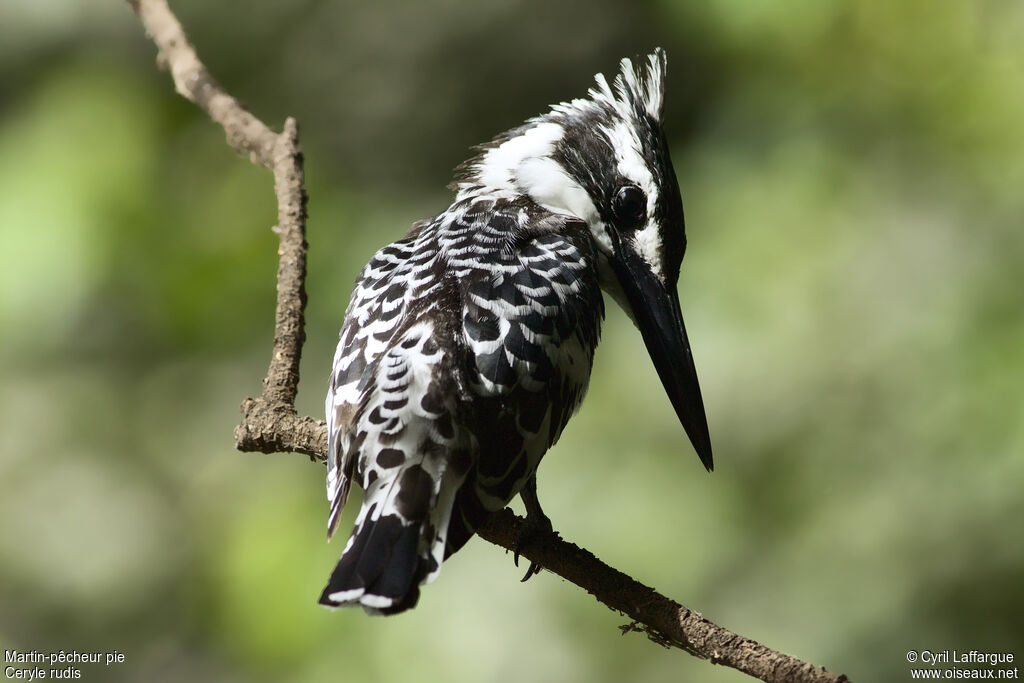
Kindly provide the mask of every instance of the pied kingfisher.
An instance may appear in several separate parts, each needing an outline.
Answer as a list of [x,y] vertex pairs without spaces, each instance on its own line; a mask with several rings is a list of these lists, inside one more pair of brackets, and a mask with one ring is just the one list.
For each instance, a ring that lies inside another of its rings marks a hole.
[[[438,216],[415,223],[406,237],[379,250],[359,275],[341,331],[327,394],[329,535],[333,534],[353,480],[366,491],[353,531],[319,601],[329,607],[361,605],[370,614],[394,614],[415,606],[422,585],[437,578],[443,560],[462,547],[489,511],[499,510],[520,493],[527,508],[528,533],[551,527],[537,500],[535,473],[542,456],[556,441],[585,394],[604,313],[601,289],[610,294],[637,325],[675,410],[705,468],[712,470],[712,451],[702,399],[676,289],[685,243],[682,203],[662,126],[666,58],[658,48],[640,69],[625,58],[611,85],[601,73],[586,97],[561,104],[475,149],[477,155],[457,167],[452,205]],[[532,564],[524,580],[540,569]]]

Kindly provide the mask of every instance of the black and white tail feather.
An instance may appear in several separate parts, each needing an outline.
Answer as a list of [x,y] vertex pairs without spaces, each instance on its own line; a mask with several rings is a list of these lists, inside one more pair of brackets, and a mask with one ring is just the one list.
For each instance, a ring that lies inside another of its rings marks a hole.
[[[435,218],[416,223],[405,238],[378,251],[358,278],[342,328],[327,394],[329,535],[334,533],[353,480],[366,491],[354,529],[319,601],[330,607],[359,605],[372,614],[394,614],[415,606],[420,586],[437,578],[443,561],[460,548],[487,513],[505,506],[531,480],[544,453],[556,441],[585,394],[603,315],[602,287],[611,293],[644,331],[644,316],[622,275],[630,268],[646,269],[652,282],[674,291],[684,244],[681,205],[660,125],[664,93],[665,55],[659,48],[640,71],[626,58],[612,84],[599,74],[588,98],[555,105],[550,111],[478,148],[478,154],[457,169],[453,205]],[[693,441],[709,466],[710,445]],[[623,207],[623,186],[633,193]]]

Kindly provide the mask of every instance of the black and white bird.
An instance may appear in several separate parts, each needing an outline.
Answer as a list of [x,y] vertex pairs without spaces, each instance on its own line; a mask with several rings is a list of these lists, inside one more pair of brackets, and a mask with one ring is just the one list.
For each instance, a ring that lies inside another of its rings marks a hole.
[[602,289],[612,296],[637,325],[678,417],[704,466],[712,470],[712,453],[706,418],[676,287],[686,243],[681,199],[662,126],[666,58],[659,48],[639,66],[625,58],[611,85],[600,73],[587,97],[566,102],[477,148],[477,154],[457,168],[452,205],[437,217],[415,223],[406,237],[379,250],[359,275],[341,331],[327,394],[329,537],[334,532],[353,481],[366,490],[353,532],[319,602],[330,607],[359,605],[372,614],[394,614],[415,606],[420,586],[437,578],[443,561],[464,545],[488,512],[500,509],[520,493],[528,511],[528,529],[551,528],[537,501],[535,473],[542,456],[555,443],[586,392],[604,311]]

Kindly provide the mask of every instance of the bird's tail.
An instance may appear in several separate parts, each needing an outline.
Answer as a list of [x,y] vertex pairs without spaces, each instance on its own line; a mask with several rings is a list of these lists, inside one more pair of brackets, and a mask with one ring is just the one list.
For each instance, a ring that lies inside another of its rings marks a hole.
[[392,482],[378,482],[367,491],[359,517],[344,551],[320,597],[319,603],[328,607],[361,606],[369,614],[397,614],[415,606],[419,597],[419,586],[437,578],[444,555],[445,539],[454,500],[454,491],[436,481],[417,464],[407,468]]
[[421,524],[404,524],[397,515],[381,515],[374,517],[376,505],[369,510],[363,522],[357,525],[347,546],[320,597],[320,604],[331,607],[362,605],[368,613],[393,614],[414,607],[419,597],[419,585],[434,569],[420,553]]

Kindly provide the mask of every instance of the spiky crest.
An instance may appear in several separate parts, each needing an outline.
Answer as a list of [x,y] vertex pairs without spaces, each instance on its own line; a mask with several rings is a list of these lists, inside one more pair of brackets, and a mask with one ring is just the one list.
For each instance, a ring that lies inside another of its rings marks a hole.
[[[520,160],[524,156],[546,156],[560,136],[553,126],[564,127],[568,122],[582,115],[606,113],[607,117],[633,122],[641,121],[648,116],[658,124],[662,122],[665,86],[666,56],[663,48],[656,48],[646,59],[646,67],[638,68],[630,58],[620,60],[620,68],[610,85],[603,73],[595,74],[595,85],[588,89],[588,97],[554,104],[547,113],[530,118],[522,125],[504,132],[488,142],[473,147],[474,155],[456,167],[450,188],[457,191],[481,184],[482,176],[487,167],[495,167],[493,155],[488,165],[487,154],[518,138],[525,138],[510,152]],[[509,165],[514,165],[514,159],[508,159]]]

